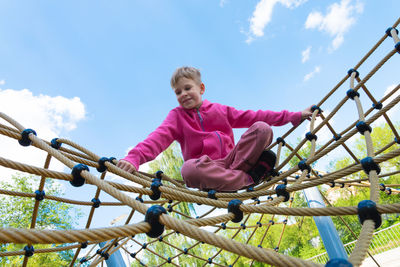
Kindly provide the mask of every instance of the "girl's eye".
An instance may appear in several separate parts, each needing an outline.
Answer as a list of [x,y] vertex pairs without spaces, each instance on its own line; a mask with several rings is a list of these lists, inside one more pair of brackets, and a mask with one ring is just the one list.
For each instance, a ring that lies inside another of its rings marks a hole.
[[187,91],[191,89],[191,87],[186,87],[185,90]]

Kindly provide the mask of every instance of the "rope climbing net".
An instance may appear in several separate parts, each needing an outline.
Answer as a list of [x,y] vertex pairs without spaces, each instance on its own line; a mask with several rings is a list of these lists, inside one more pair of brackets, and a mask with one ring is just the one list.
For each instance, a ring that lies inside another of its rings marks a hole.
[[[154,175],[141,172],[130,174],[116,167],[116,158],[100,157],[82,146],[63,138],[55,138],[50,142],[40,139],[34,130],[26,128],[4,113],[0,113],[0,118],[7,123],[0,123],[0,134],[17,140],[21,146],[33,146],[47,154],[43,167],[33,166],[5,158],[0,157],[0,166],[41,177],[37,191],[30,193],[0,189],[0,195],[16,198],[25,198],[34,201],[30,229],[14,228],[0,228],[0,244],[25,244],[24,250],[14,251],[0,251],[0,257],[20,256],[22,265],[26,266],[35,254],[70,250],[75,253],[70,265],[98,265],[117,251],[125,251],[134,265],[151,265],[144,256],[151,254],[157,261],[157,265],[171,264],[175,266],[182,266],[185,258],[194,258],[203,264],[213,264],[218,266],[235,265],[243,257],[248,259],[249,266],[259,262],[277,266],[321,266],[314,262],[285,255],[279,248],[290,217],[333,216],[352,216],[357,215],[362,226],[358,236],[358,240],[347,261],[358,267],[368,255],[368,250],[374,230],[382,224],[382,214],[400,213],[400,201],[389,204],[380,204],[381,194],[391,195],[398,198],[400,190],[393,188],[400,185],[382,183],[386,177],[399,174],[400,170],[384,169],[385,163],[400,156],[400,137],[394,124],[387,113],[399,104],[399,84],[377,101],[365,84],[395,55],[400,52],[400,41],[396,27],[400,22],[399,18],[377,43],[316,106],[312,106],[313,113],[307,134],[294,148],[286,140],[297,128],[292,128],[267,148],[276,150],[277,160],[273,177],[254,187],[232,193],[210,191],[206,192],[188,189],[181,181],[174,179],[159,171]],[[320,208],[292,207],[295,192],[309,188],[322,186],[339,188],[358,187],[369,188],[369,199],[361,201],[357,206],[324,207]],[[42,199],[90,207],[85,229],[76,230],[40,229],[35,228]],[[73,187],[92,186],[96,189],[91,201],[81,201],[48,195],[44,191],[46,179],[67,180]],[[94,212],[106,206],[126,206],[131,210],[123,225],[100,228],[91,228]],[[353,161],[346,166],[335,171],[323,173],[315,171],[313,164],[339,148],[345,150]],[[356,106],[358,114],[347,128],[338,133],[332,126],[332,120],[347,102]],[[392,39],[395,45],[362,79],[359,68],[384,41]],[[373,123],[382,118],[390,128],[392,136],[391,141],[376,147],[371,136]],[[359,159],[345,142],[360,134],[364,137],[366,157]],[[323,104],[335,94],[341,94],[341,89],[346,82],[351,87],[328,115],[323,112]],[[183,202],[201,206],[202,215],[194,217],[191,212],[182,212],[175,208]],[[62,172],[49,169],[50,161],[54,158],[63,163],[71,172]],[[275,227],[280,229],[280,237],[273,246],[268,245],[268,233]],[[331,132],[334,137],[317,146],[317,134],[324,130]],[[116,202],[100,202],[100,194],[106,194],[114,198]],[[130,182],[119,183],[107,178],[110,173]],[[60,244],[44,249],[34,249],[35,244]],[[180,247],[170,242],[174,238],[186,241],[185,245]],[[364,112],[362,97],[373,106]],[[354,179],[349,176],[358,173],[365,178]],[[300,151],[307,149],[307,158],[303,158]],[[139,215],[145,218],[139,222],[132,222]],[[101,249],[94,249],[101,242],[107,242]],[[226,252],[233,256],[231,262],[227,262]],[[283,149],[289,151],[281,163]],[[299,159],[298,165],[290,164],[293,159]],[[94,175],[92,168],[98,169],[98,176]],[[160,250],[159,246],[166,246],[169,250]],[[200,250],[208,253],[196,254]],[[317,114],[321,120],[317,122]]]

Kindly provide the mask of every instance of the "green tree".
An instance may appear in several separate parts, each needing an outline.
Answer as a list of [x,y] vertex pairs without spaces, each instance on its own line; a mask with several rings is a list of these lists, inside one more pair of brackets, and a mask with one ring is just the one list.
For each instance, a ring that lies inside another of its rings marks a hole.
[[[71,205],[51,200],[45,199],[40,202],[35,229],[70,229],[76,224],[77,220],[81,215],[80,211]],[[26,229],[30,228],[35,199],[34,198],[0,195],[0,224],[2,228],[15,228]],[[52,253],[36,253],[28,260],[28,266],[68,266],[73,257],[73,250],[67,250],[62,252]],[[33,193],[39,188],[39,178],[37,177],[19,174],[12,176],[10,182],[0,182],[0,188],[17,192]],[[61,185],[55,182],[51,179],[46,179],[44,190],[46,195],[59,196],[63,196]],[[20,266],[23,260],[23,256],[12,256],[10,257],[0,257],[0,266]],[[26,244],[0,244],[0,251],[17,251],[22,250]],[[34,244],[35,250],[39,249],[56,247],[50,244]]]
[[[370,192],[369,188],[353,186],[354,187],[346,187],[334,192],[335,196],[332,204],[335,206],[357,206],[360,201],[370,198]],[[371,135],[375,151],[379,150],[393,141],[394,137],[393,132],[387,123],[373,128]],[[355,239],[349,230],[338,217],[332,217],[343,243],[347,243],[353,241]],[[356,139],[354,147],[352,151],[359,159],[363,158],[367,156],[365,138],[363,135]],[[399,170],[400,164],[397,157],[380,164],[381,174],[388,173],[394,170]],[[353,159],[349,157],[344,157],[330,163],[332,171],[339,170],[354,163]],[[357,236],[361,230],[361,226],[358,220],[357,216],[343,216],[343,218]],[[400,218],[399,214],[386,214],[382,216],[382,224],[381,228],[385,228],[396,223],[400,222]],[[384,192],[380,192],[380,204],[398,203],[398,195],[388,195]],[[400,184],[400,174],[388,176],[380,178],[380,183],[389,184]],[[351,180],[356,179],[368,178],[368,176],[363,170],[350,175],[344,178]],[[395,144],[382,152],[387,153],[396,149],[400,146]],[[399,123],[395,127],[399,129]]]

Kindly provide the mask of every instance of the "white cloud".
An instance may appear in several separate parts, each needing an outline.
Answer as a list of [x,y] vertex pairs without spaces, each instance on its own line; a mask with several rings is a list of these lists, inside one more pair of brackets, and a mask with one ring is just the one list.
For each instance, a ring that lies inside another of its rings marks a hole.
[[309,14],[305,23],[305,29],[317,29],[320,31],[328,33],[333,39],[330,50],[336,50],[343,43],[344,39],[344,35],[351,27],[356,21],[355,15],[363,12],[363,4],[357,1],[356,3],[352,5],[350,0],[341,0],[341,3],[335,3],[329,6],[325,17],[322,13],[315,11]]
[[4,79],[2,80],[0,80],[0,85],[5,85],[5,83],[6,83]]
[[249,33],[245,33],[248,35],[247,43],[251,43],[255,38],[263,36],[265,27],[270,23],[272,16],[274,6],[278,3],[283,5],[288,8],[293,8],[297,7],[308,0],[260,0],[257,4],[251,18],[249,19],[250,25]]
[[302,63],[304,63],[310,59],[311,46],[307,47],[303,52],[302,50]]
[[[77,123],[85,118],[85,109],[84,105],[78,97],[71,98],[67,98],[60,96],[53,97],[45,95],[33,95],[28,89],[20,90],[15,90],[11,89],[3,90],[0,89],[0,111],[11,117],[26,128],[31,128],[35,130],[38,137],[48,141],[56,137],[64,137],[59,134],[64,135],[77,127]],[[17,140],[0,134],[0,143],[1,145],[0,156],[5,158],[35,166],[42,167],[47,154],[39,149],[32,146],[28,147],[24,147],[20,146]],[[4,179],[10,177],[15,171],[0,166],[0,179]],[[56,160],[52,160],[51,170],[63,170],[63,165]],[[0,118],[0,123],[11,126],[7,122]]]
[[320,66],[316,66],[313,71],[309,73],[304,76],[304,81],[308,81],[310,79],[315,76],[315,74],[319,73],[321,69]]

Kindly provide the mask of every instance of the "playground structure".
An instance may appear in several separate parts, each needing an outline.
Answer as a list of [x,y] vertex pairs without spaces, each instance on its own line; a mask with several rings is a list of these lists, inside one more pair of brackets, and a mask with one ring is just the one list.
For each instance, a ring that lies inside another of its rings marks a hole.
[[[23,146],[33,146],[46,152],[47,156],[43,167],[32,166],[0,157],[0,166],[42,177],[40,185],[35,193],[14,192],[0,189],[0,194],[16,197],[30,198],[36,203],[32,214],[31,229],[20,229],[0,228],[0,243],[26,244],[24,251],[0,251],[0,257],[23,255],[21,265],[26,266],[30,258],[39,253],[48,253],[64,250],[76,250],[71,265],[89,262],[94,266],[109,258],[116,250],[128,251],[134,262],[146,265],[144,259],[140,259],[139,254],[141,250],[151,251],[159,260],[158,265],[168,264],[179,266],[180,258],[196,256],[190,250],[206,243],[219,249],[208,258],[199,258],[206,264],[225,265],[219,256],[224,250],[237,255],[236,260],[227,264],[234,266],[240,256],[251,259],[251,265],[260,262],[278,266],[322,266],[316,262],[295,258],[279,253],[279,240],[275,249],[265,248],[261,240],[259,246],[250,243],[254,232],[259,231],[266,236],[274,223],[273,216],[284,216],[282,238],[289,216],[333,216],[358,215],[362,226],[361,231],[348,259],[341,260],[358,267],[367,256],[373,233],[381,224],[383,214],[400,213],[400,200],[393,204],[380,204],[380,194],[384,193],[399,197],[400,190],[393,188],[400,185],[386,185],[378,179],[398,174],[400,170],[386,170],[379,165],[400,156],[400,137],[395,126],[387,114],[400,102],[399,84],[377,101],[366,84],[388,60],[400,53],[400,40],[396,28],[400,22],[399,18],[393,26],[388,28],[383,36],[377,43],[313,109],[309,132],[294,148],[284,141],[295,131],[295,126],[268,147],[276,151],[278,160],[276,164],[274,176],[253,188],[232,193],[210,191],[206,192],[188,189],[182,182],[157,171],[155,175],[139,172],[132,174],[123,171],[115,166],[116,158],[101,157],[68,139],[56,138],[50,142],[40,139],[34,130],[28,129],[4,113],[0,113],[0,118],[9,124],[0,123],[0,134],[17,140]],[[369,187],[371,199],[362,201],[357,206],[312,208],[291,208],[293,192],[321,186],[325,185],[338,188],[352,186]],[[85,230],[35,230],[35,221],[40,202],[43,198],[79,205],[91,206]],[[86,186],[96,186],[96,192],[91,201],[80,201],[45,195],[43,189],[46,178],[68,181],[75,187]],[[94,211],[103,206],[124,206],[132,209],[123,226],[90,229]],[[321,175],[312,168],[312,164],[338,148],[344,149],[355,162],[339,170]],[[167,236],[179,234],[195,240],[191,247],[175,247],[176,254],[167,256],[151,249],[152,244],[159,241],[168,246]],[[358,114],[347,128],[339,132],[334,129],[330,122],[347,101],[355,105]],[[380,147],[374,147],[371,136],[372,124],[381,118],[388,124],[393,134],[392,141]],[[358,69],[384,41],[394,41],[394,47],[362,77]],[[174,206],[182,202],[200,204],[210,207],[210,211],[196,217],[183,214],[178,218],[171,216]],[[366,158],[358,159],[345,143],[359,133],[365,137]],[[334,94],[342,94],[343,98],[328,115],[324,115],[324,103]],[[61,162],[72,171],[66,173],[48,169],[52,157]],[[317,147],[317,135],[322,129],[330,131],[334,137]],[[107,181],[107,173],[113,173],[133,183],[129,184]],[[247,228],[251,230],[246,242],[242,243],[233,239]],[[308,141],[312,144],[307,159],[302,159],[298,152],[306,146]],[[66,246],[43,249],[34,249],[35,244],[67,244]],[[92,249],[81,256],[82,249],[104,242],[108,242],[96,252]],[[149,243],[139,243],[134,236],[146,233],[152,239]],[[345,177],[361,171],[365,172],[365,179],[353,180]],[[115,198],[118,202],[100,202],[100,195],[105,193]],[[145,215],[144,222],[131,223],[132,218],[138,213]],[[284,146],[292,152],[280,163],[281,155]],[[292,158],[300,158],[300,163],[292,168],[289,163]],[[220,233],[227,229],[236,231],[230,238]],[[226,209],[225,214],[211,215],[214,209]],[[366,112],[361,99],[373,104]],[[139,244],[134,251],[126,245],[133,241]],[[253,216],[258,216],[255,225],[246,224]],[[99,177],[89,171],[89,167],[99,170]],[[330,260],[326,266],[338,266],[338,262]],[[218,230],[208,231],[200,227],[211,227]],[[316,125],[317,114],[323,121]],[[151,198],[144,200],[143,195]],[[346,91],[339,90],[346,86]]]

